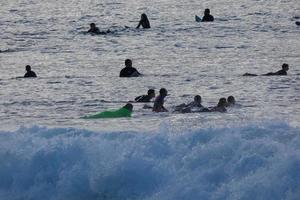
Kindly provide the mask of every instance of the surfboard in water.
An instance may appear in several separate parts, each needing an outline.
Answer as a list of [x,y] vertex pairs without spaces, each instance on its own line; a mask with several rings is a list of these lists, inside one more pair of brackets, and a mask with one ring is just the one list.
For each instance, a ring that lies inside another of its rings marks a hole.
[[195,15],[195,21],[197,22],[201,22],[201,18],[199,16]]

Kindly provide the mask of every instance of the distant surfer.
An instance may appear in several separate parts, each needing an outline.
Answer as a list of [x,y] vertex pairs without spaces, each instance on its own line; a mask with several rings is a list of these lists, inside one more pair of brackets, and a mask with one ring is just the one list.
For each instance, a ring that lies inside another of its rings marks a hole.
[[155,90],[153,89],[149,89],[147,93],[147,95],[142,95],[135,98],[135,101],[138,102],[150,102],[152,98],[153,99],[155,96]]
[[236,103],[235,98],[232,96],[228,96],[227,101],[226,107],[230,107],[235,105]]
[[210,9],[205,9],[204,14],[204,16],[203,16],[201,21],[204,22],[213,22],[214,21],[214,17],[210,14]]
[[26,69],[27,72],[25,73],[24,78],[37,77],[36,73],[35,72],[31,70],[31,66],[30,65],[26,65],[25,69]]
[[227,104],[226,98],[220,98],[218,103],[217,106],[210,108],[209,112],[225,112],[227,111],[225,107]]
[[[287,71],[289,70],[289,65],[285,63],[282,65],[282,69],[276,72],[271,72],[264,74],[260,75],[263,76],[278,76],[287,75]],[[242,75],[244,76],[259,76],[256,74],[246,73],[244,74]]]
[[106,34],[111,32],[112,31],[108,30],[104,32],[105,31],[100,31],[100,29],[94,24],[96,23],[91,23],[90,26],[90,30],[89,28],[88,33],[97,34]]
[[144,12],[141,16],[141,18],[137,27],[136,26],[137,30],[141,25],[144,29],[152,28],[150,26],[150,23],[146,14]]
[[296,21],[295,24],[299,26],[300,26],[300,21]]
[[121,108],[117,110],[107,111],[101,112],[93,115],[82,117],[84,119],[89,119],[106,118],[114,118],[127,117],[131,117],[131,116],[133,109],[133,105],[129,103],[126,104],[126,105]]
[[168,94],[166,89],[165,88],[161,88],[159,92],[159,94],[156,98],[154,102],[154,104],[152,110],[154,112],[168,112],[168,111],[164,106],[164,100],[167,95]]
[[136,68],[132,67],[132,61],[130,59],[126,59],[125,62],[125,67],[120,71],[120,75],[118,76],[123,77],[137,77],[141,75],[142,74],[138,72]]

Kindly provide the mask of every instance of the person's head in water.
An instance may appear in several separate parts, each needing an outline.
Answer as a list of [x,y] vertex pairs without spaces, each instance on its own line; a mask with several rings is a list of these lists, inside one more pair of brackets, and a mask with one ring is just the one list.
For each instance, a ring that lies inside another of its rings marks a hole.
[[203,102],[202,101],[202,99],[200,95],[196,95],[195,97],[194,95],[194,102],[199,103]]
[[151,98],[155,97],[155,90],[153,89],[149,89],[147,93],[147,95],[151,97]]
[[235,103],[235,98],[233,96],[229,96],[227,99],[228,106],[229,105],[234,105]]
[[142,15],[141,13],[141,20],[144,21],[149,21],[147,16],[144,12]]
[[26,67],[25,67],[27,72],[31,71],[31,66],[30,65],[26,65]]
[[206,8],[208,9],[205,9],[204,14],[206,16],[210,15],[210,9]]
[[225,107],[227,103],[226,98],[220,98],[218,103],[217,106],[218,107]]
[[128,110],[131,111],[133,110],[133,105],[131,103],[127,103],[125,106],[122,107]]
[[132,61],[133,60],[127,59],[125,61],[125,66],[128,67],[132,67]]
[[287,71],[289,70],[289,65],[285,63],[282,65],[282,70]]
[[166,89],[165,88],[161,88],[159,92],[160,94],[160,96],[164,96],[164,97],[168,95],[166,94],[168,94]]
[[96,27],[95,23],[91,23],[90,26],[91,29],[95,29]]

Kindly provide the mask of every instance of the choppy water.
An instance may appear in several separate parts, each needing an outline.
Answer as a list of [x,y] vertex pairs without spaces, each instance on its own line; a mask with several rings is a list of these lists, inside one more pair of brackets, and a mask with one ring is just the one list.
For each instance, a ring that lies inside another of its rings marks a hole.
[[[300,27],[294,24],[300,17],[300,7],[297,0],[283,1],[184,1],[82,1],[21,1],[0,1],[0,138],[0,199],[206,199],[296,199],[300,194],[299,162],[300,82],[300,43],[299,39]],[[134,104],[134,113],[132,119],[83,120],[78,117],[103,110],[117,108],[153,87],[157,90],[162,87],[166,87],[171,95],[167,97],[165,106],[171,110],[173,105],[191,101],[195,94],[201,94],[205,106],[215,105],[220,97],[234,95],[241,106],[229,109],[228,113],[182,114],[155,114],[142,108],[144,104]],[[126,79],[117,77],[126,57],[132,59],[135,66],[145,77]],[[289,75],[284,77],[240,77],[244,72],[265,73],[278,70],[284,62],[290,65]],[[94,36],[84,34],[91,22],[95,22],[101,30],[110,29],[117,30],[114,34]],[[208,6],[216,20],[212,23],[195,23],[194,14],[201,15]],[[152,27],[150,30],[134,30],[142,12],[147,13]],[[35,79],[14,79],[25,74],[24,66],[30,64],[39,77]],[[124,29],[125,25],[133,28]]]

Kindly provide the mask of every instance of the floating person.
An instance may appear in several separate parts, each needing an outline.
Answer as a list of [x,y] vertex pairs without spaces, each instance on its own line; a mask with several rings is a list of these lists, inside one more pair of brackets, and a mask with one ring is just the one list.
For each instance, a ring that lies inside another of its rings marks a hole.
[[144,29],[152,28],[150,26],[150,23],[146,14],[144,12],[141,16],[141,18],[137,27],[136,26],[137,30],[141,25]]
[[156,98],[154,102],[154,104],[152,110],[154,112],[168,112],[168,111],[164,106],[164,99],[168,94],[166,89],[165,88],[161,88],[159,92],[159,94]]
[[88,33],[97,34],[106,34],[111,32],[112,31],[108,30],[104,32],[105,31],[99,31],[101,30],[97,27],[96,27],[95,23],[91,23],[90,26],[90,30],[89,28]]
[[150,102],[153,97],[154,99],[155,95],[155,90],[153,89],[149,89],[147,93],[147,95],[142,95],[135,98],[135,101],[138,102]]
[[205,9],[204,13],[204,17],[203,15],[201,22],[213,22],[214,21],[214,17],[210,14],[210,9]]
[[26,69],[27,72],[25,73],[24,78],[37,77],[36,73],[35,72],[31,70],[31,66],[30,65],[26,65],[25,69]]
[[220,98],[218,103],[217,106],[213,107],[208,111],[210,112],[225,112],[227,111],[225,107],[227,104],[226,98]]
[[131,117],[131,116],[133,109],[133,105],[129,103],[126,104],[126,105],[121,108],[117,110],[107,111],[101,112],[93,115],[82,117],[84,119],[90,119],[107,118],[116,118],[127,117]]
[[[282,65],[282,69],[276,72],[270,72],[266,74],[262,74],[261,76],[276,76],[287,75],[287,71],[289,70],[289,65],[285,63]],[[256,74],[246,73],[244,74],[242,75],[244,76],[259,76]]]
[[200,111],[204,108],[201,103],[202,103],[202,99],[200,95],[196,95],[195,97],[194,95],[194,101],[191,102],[187,104],[184,103],[177,106],[176,106],[174,111],[176,112],[187,113]]
[[137,77],[141,75],[142,74],[138,72],[136,68],[132,67],[132,61],[130,59],[126,59],[125,62],[125,67],[120,71],[120,75],[118,76],[123,77]]
[[236,103],[235,98],[232,96],[228,96],[227,101],[226,107],[230,107],[235,105]]

